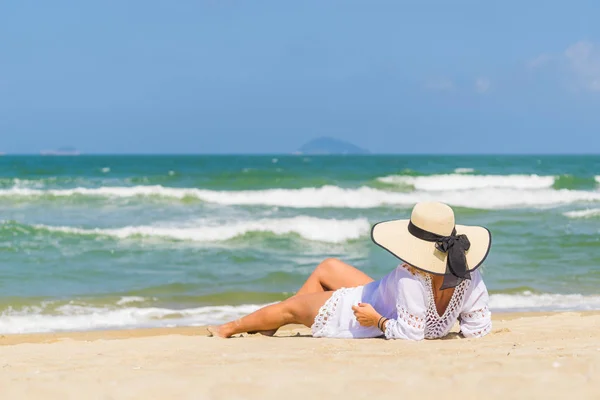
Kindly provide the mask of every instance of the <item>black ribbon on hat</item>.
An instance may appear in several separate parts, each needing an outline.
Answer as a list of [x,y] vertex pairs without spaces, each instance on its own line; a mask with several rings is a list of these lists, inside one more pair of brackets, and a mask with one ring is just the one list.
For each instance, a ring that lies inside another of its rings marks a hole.
[[465,234],[456,235],[456,228],[454,228],[450,236],[442,236],[419,228],[410,221],[408,227],[408,231],[414,236],[422,240],[430,242],[435,242],[436,249],[448,255],[444,280],[440,290],[455,287],[466,279],[471,279],[470,273],[467,265],[465,253],[470,247],[470,242]]

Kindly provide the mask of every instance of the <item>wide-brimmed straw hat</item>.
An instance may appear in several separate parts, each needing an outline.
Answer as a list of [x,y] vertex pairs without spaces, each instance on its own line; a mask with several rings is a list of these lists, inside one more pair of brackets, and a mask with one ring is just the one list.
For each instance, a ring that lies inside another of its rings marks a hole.
[[[488,255],[491,244],[491,234],[487,228],[478,226],[455,225],[454,211],[448,205],[438,202],[423,202],[415,205],[410,219],[386,221],[375,224],[372,229],[372,240],[378,245],[417,269],[435,274],[451,274],[461,278],[469,278],[469,272],[478,268]],[[464,257],[460,262],[463,253]],[[460,267],[464,264],[464,269]]]

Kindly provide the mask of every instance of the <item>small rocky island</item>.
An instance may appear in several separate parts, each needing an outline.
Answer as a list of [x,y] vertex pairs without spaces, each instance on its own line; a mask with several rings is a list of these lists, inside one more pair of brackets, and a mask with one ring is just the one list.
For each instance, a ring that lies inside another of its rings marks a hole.
[[325,155],[344,154],[369,154],[369,151],[353,144],[342,140],[326,137],[321,137],[310,141],[299,148],[295,154]]

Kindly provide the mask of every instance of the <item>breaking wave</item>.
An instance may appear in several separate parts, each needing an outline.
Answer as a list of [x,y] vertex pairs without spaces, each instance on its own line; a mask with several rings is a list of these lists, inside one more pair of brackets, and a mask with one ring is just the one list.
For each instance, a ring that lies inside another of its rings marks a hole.
[[[46,308],[44,301],[40,306],[31,306],[20,309],[7,308],[0,315],[0,334],[67,331],[78,331],[111,329],[188,326],[203,326],[233,320],[257,310],[266,304],[253,304],[208,306],[179,309],[160,307],[135,307],[136,303],[142,303],[147,299],[136,296],[123,297],[115,304],[119,306],[95,306],[83,304],[68,303],[52,309],[50,314]],[[587,296],[579,294],[533,294],[527,291],[520,294],[491,294],[490,299],[490,308],[496,312],[541,311],[579,311],[600,309],[600,296]]]
[[471,168],[456,168],[454,171],[455,173],[460,174],[466,174],[475,172],[475,169]]
[[421,176],[407,175],[394,175],[377,178],[377,182],[383,185],[352,187],[324,186],[293,188],[259,188],[244,190],[216,190],[188,187],[171,187],[159,185],[113,186],[63,188],[57,189],[21,184],[3,188],[0,184],[0,199],[19,202],[44,201],[59,201],[63,199],[74,199],[69,201],[84,202],[93,199],[102,201],[114,199],[131,199],[138,202],[150,198],[182,201],[191,200],[230,206],[270,206],[296,208],[347,208],[364,209],[390,206],[410,208],[416,202],[433,200],[442,201],[454,206],[479,209],[495,209],[544,207],[600,201],[600,191],[594,189],[595,181],[600,183],[600,175],[593,178],[567,175],[551,176],[529,175],[471,175],[471,168],[457,168],[454,174]]
[[551,176],[525,175],[466,175],[465,172],[473,172],[469,169],[456,169],[457,174],[441,175],[417,176],[394,175],[378,178],[378,181],[389,184],[409,186],[417,190],[428,191],[465,190],[472,189],[502,188],[511,189],[540,189],[552,187],[555,181],[555,177]]
[[550,294],[548,293],[536,294],[526,291],[520,294],[491,294],[489,305],[492,310],[499,311],[564,311],[587,310],[596,310],[600,309],[600,296],[596,295],[592,295],[588,296],[580,294]]
[[568,217],[571,218],[584,218],[599,217],[600,215],[600,208],[592,208],[594,209],[579,210],[571,211],[563,213],[563,215]]
[[341,243],[351,240],[358,239],[368,234],[371,224],[365,219],[342,220],[332,219],[324,219],[302,216],[290,218],[253,220],[216,225],[212,222],[210,226],[199,221],[197,227],[133,226],[111,229],[87,229],[63,226],[33,225],[36,229],[80,235],[101,235],[122,239],[134,237],[155,237],[176,240],[207,242],[225,241],[254,232],[266,232],[278,235],[296,234],[307,240],[331,243]]
[[180,309],[154,307],[140,308],[134,307],[116,308],[66,304],[54,310],[53,314],[44,314],[42,307],[30,307],[24,310],[6,309],[0,316],[0,333],[7,334],[66,331],[85,331],[89,330],[185,326],[199,326],[225,322],[256,311],[261,305],[214,306]]

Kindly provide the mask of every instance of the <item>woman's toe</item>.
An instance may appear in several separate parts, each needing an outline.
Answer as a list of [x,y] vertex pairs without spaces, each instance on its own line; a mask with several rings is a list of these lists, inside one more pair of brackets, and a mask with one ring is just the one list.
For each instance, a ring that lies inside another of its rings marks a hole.
[[224,338],[226,337],[222,335],[218,326],[208,326],[207,329],[209,338],[210,337],[215,337]]

